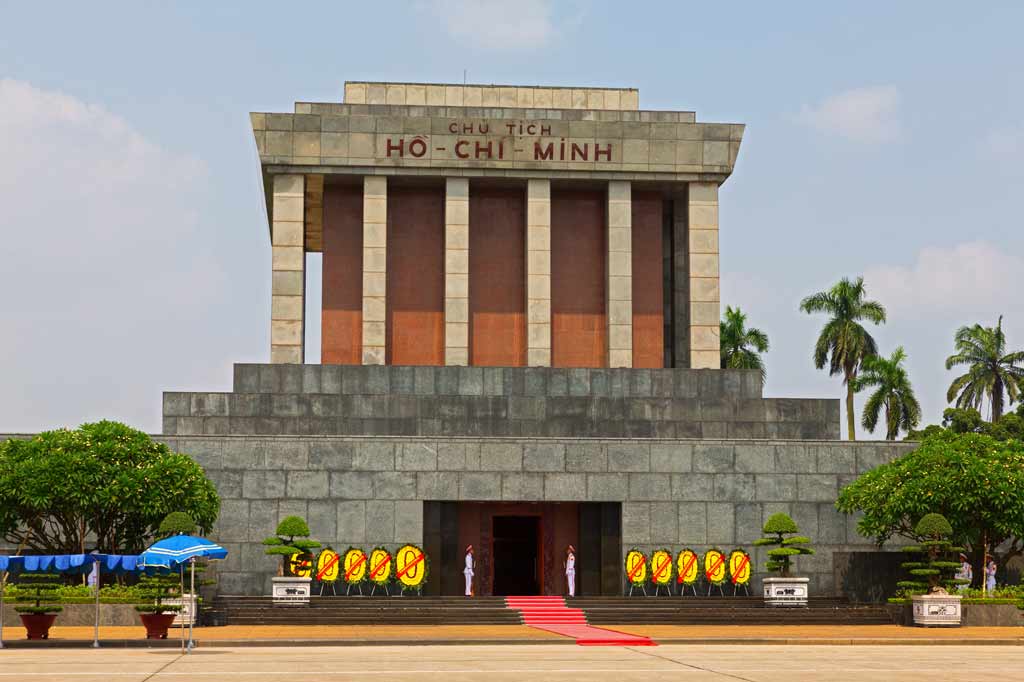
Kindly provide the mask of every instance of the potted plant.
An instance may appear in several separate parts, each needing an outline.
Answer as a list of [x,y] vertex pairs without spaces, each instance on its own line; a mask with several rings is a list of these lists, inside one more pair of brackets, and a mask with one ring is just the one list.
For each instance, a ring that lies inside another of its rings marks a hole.
[[57,593],[61,585],[54,577],[46,574],[27,573],[20,576],[18,580],[25,592],[14,599],[16,602],[31,603],[31,605],[15,607],[27,632],[27,638],[31,640],[48,639],[48,633],[57,616],[63,609],[59,604],[60,599]]
[[764,567],[770,572],[778,572],[778,577],[767,577],[763,579],[763,586],[765,603],[769,606],[807,606],[809,591],[809,578],[792,576],[790,572],[792,561],[797,556],[814,554],[814,550],[808,546],[811,542],[810,538],[799,535],[799,529],[793,519],[784,513],[777,513],[768,518],[762,529],[765,536],[755,542],[755,546],[774,546],[767,552],[768,558]]
[[[172,512],[166,516],[159,526],[156,538],[161,539],[176,535],[196,535],[198,527],[194,520],[186,512]],[[187,592],[179,598],[166,599],[165,603],[173,605],[177,604],[183,606],[174,619],[173,625],[178,626],[196,625],[199,605],[202,600],[198,594]],[[201,575],[206,572],[206,562],[200,559],[195,559],[195,573]],[[197,580],[197,586],[205,586],[217,584],[215,580],[204,579]]]
[[281,561],[277,576],[273,578],[272,598],[275,604],[308,604],[310,596],[312,557],[310,550],[322,546],[319,542],[309,539],[310,531],[306,521],[298,516],[289,516],[282,520],[276,528],[275,535],[265,539],[262,544],[266,546],[265,554],[271,556],[281,556]]
[[[178,614],[182,609],[181,601],[180,576],[173,574],[146,575],[140,579],[137,590],[147,602],[135,606],[135,610],[139,613],[140,619],[145,627],[147,639],[166,639],[169,628],[173,623]],[[169,603],[173,600],[178,603]]]
[[898,587],[912,594],[913,614],[914,623],[923,626],[959,626],[962,618],[961,595],[951,595],[946,588],[970,582],[952,577],[961,565],[953,559],[954,553],[962,551],[961,547],[954,547],[949,538],[952,534],[952,527],[946,518],[936,513],[928,513],[920,520],[913,531],[918,540],[917,544],[903,547],[903,552],[921,555],[921,559],[902,563],[902,567],[907,569],[913,579],[897,582]]

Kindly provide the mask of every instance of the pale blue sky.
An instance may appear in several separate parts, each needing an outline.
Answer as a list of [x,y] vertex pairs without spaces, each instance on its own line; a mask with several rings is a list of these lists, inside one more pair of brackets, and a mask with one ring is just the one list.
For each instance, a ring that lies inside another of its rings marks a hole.
[[720,193],[723,304],[739,304],[770,337],[768,395],[839,397],[840,382],[814,370],[809,357],[821,321],[797,313],[798,299],[846,275],[865,274],[869,293],[890,309],[890,322],[876,334],[884,353],[902,343],[928,419],[939,418],[950,376],[942,367],[956,326],[1005,316],[1011,345],[1024,348],[1024,304],[1019,293],[1024,233],[1019,210],[1024,148],[1024,5],[1017,3],[816,3],[428,2],[320,3],[0,3],[0,192],[3,238],[0,242],[0,431],[29,431],[109,416],[158,433],[162,389],[228,390],[233,361],[266,361],[269,326],[269,249],[247,112],[291,110],[294,101],[339,101],[344,80],[462,81],[465,69],[471,82],[640,87],[642,108],[696,110],[699,120],[748,124],[735,173]]

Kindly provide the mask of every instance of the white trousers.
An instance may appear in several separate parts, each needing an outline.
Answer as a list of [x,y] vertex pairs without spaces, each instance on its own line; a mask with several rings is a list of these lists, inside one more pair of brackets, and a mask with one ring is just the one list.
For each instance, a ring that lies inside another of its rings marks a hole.
[[472,592],[472,584],[473,572],[465,572],[465,596],[471,596]]
[[567,569],[566,572],[566,576],[568,587],[568,591],[570,598],[575,596],[575,569]]

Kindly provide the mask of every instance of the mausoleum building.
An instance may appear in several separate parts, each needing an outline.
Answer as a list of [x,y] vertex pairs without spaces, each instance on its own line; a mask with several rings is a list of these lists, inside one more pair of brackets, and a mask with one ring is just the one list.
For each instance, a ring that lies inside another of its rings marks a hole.
[[[295,103],[294,112],[250,114],[265,192],[272,283],[269,364],[236,365],[230,393],[165,392],[163,440],[198,459],[218,485],[224,504],[214,537],[232,550],[218,577],[223,594],[266,594],[276,566],[258,544],[286,514],[305,516],[315,537],[336,549],[421,544],[433,563],[427,594],[461,594],[462,548],[476,546],[478,594],[564,594],[561,557],[570,542],[576,549],[580,594],[621,594],[627,549],[746,548],[763,564],[752,543],[768,515],[785,510],[815,541],[819,552],[799,564],[817,594],[837,594],[852,552],[871,550],[850,519],[833,510],[838,488],[857,474],[906,450],[905,444],[840,442],[838,400],[765,398],[758,373],[719,369],[719,189],[735,170],[744,125],[698,121],[695,112],[642,110],[637,89],[347,82],[342,103]],[[305,353],[308,253],[322,253],[321,357]]]

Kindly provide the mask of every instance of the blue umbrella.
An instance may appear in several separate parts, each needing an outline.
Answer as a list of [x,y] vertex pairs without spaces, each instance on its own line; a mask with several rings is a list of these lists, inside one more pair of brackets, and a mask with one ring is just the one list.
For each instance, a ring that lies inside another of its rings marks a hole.
[[[183,573],[183,564],[187,562],[191,565],[191,593],[194,599],[195,558],[203,558],[215,560],[225,559],[228,551],[210,540],[183,534],[168,537],[155,543],[138,556],[138,568],[171,568],[178,565]],[[194,611],[189,619],[189,633],[188,652],[193,648],[192,629],[195,618]],[[185,601],[182,594],[183,606]]]

